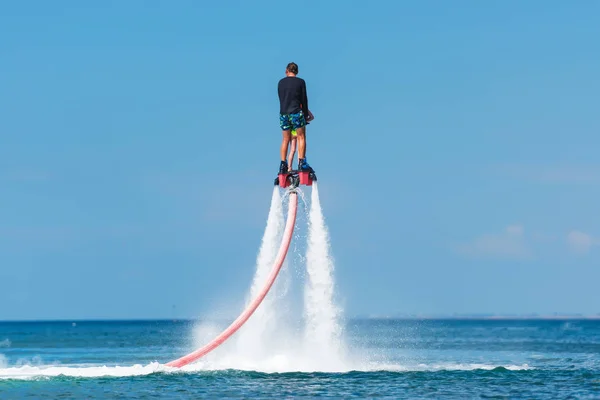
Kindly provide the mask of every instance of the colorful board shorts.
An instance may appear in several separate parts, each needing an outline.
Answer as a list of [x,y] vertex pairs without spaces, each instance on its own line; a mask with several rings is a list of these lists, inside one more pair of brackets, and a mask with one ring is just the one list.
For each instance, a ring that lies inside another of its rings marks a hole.
[[292,114],[280,114],[280,126],[282,130],[289,130],[293,129],[295,130],[302,127],[306,125],[306,121],[304,115],[302,111]]

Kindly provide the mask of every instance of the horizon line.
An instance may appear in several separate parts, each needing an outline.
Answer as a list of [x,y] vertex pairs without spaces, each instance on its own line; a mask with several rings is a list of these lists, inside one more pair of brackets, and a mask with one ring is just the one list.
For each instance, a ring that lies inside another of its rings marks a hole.
[[[479,313],[475,314],[436,314],[376,315],[356,315],[344,318],[346,320],[455,320],[553,320],[600,320],[600,313],[592,314],[567,313],[543,314],[492,314]],[[228,320],[232,318],[209,319],[201,317],[171,317],[143,318],[51,318],[29,319],[0,319],[0,323],[69,322],[67,323],[88,322],[187,322]]]

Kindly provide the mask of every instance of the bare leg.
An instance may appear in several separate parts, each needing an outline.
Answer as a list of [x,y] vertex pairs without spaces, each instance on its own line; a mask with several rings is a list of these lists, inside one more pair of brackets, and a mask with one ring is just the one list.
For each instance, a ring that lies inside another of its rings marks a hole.
[[280,150],[281,161],[286,161],[287,151],[288,153],[288,148],[290,140],[291,132],[290,130],[286,130],[282,131],[282,142]]
[[296,144],[297,140],[295,137],[291,139],[291,142],[290,151],[288,155],[288,169],[290,172],[293,168],[292,167],[292,165],[296,150]]
[[306,158],[306,147],[305,132],[305,128],[307,127],[303,126],[305,127],[297,128],[298,149],[298,153],[299,159],[303,159]]

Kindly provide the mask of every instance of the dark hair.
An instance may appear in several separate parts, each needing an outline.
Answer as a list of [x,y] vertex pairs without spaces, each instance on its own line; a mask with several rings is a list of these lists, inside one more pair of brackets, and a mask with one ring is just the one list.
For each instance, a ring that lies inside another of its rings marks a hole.
[[298,66],[296,63],[292,62],[291,62],[287,65],[286,70],[294,74],[298,74]]

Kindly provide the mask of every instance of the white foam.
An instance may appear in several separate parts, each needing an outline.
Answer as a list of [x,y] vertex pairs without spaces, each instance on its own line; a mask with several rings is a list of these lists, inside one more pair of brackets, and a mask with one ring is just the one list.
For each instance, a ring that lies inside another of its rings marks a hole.
[[504,368],[513,371],[526,370],[533,369],[527,364],[518,365],[508,364],[499,364],[467,363],[438,363],[428,364],[424,363],[412,364],[401,364],[379,363],[370,363],[362,366],[358,371],[373,372],[427,372],[450,371],[465,371],[488,370],[493,370],[499,368]]
[[496,365],[473,363],[465,363],[417,364],[413,365],[381,364],[349,365],[345,368],[329,369],[318,368],[313,359],[305,359],[283,355],[278,355],[262,360],[247,360],[241,363],[240,359],[224,357],[215,363],[205,360],[177,369],[155,362],[146,365],[136,364],[129,366],[88,365],[84,366],[61,365],[6,367],[0,368],[0,380],[12,379],[19,380],[24,380],[40,378],[50,378],[62,376],[91,378],[106,377],[120,377],[143,376],[158,373],[192,373],[206,371],[219,371],[231,369],[269,373],[302,372],[306,373],[317,372],[343,373],[352,371],[369,372],[411,372],[416,371],[425,372],[490,370],[501,368],[513,371],[527,370],[532,369],[528,364],[516,365],[509,364],[503,365]]
[[56,366],[52,365],[44,366],[32,366],[28,365],[19,367],[5,368],[0,368],[0,379],[30,379],[40,377],[55,377],[59,376],[80,377],[87,377],[91,378],[100,377],[122,377],[146,375],[162,371],[168,371],[173,369],[155,362],[144,366],[139,364],[128,366],[88,366],[84,367],[66,366]]

